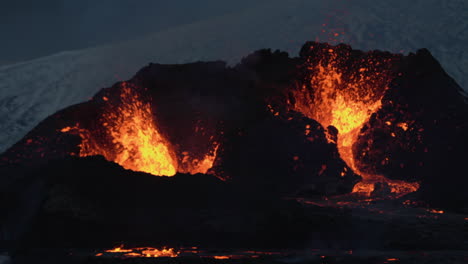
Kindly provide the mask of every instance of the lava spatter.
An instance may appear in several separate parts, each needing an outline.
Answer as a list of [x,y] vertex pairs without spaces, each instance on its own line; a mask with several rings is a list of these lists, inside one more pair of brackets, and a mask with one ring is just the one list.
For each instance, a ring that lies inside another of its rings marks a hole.
[[369,120],[372,114],[378,111],[382,104],[382,99],[392,78],[391,69],[391,59],[385,60],[377,60],[370,57],[358,59],[354,64],[350,62],[351,54],[345,49],[330,46],[325,48],[321,47],[314,51],[321,55],[319,60],[307,60],[307,82],[297,89],[293,91],[294,103],[291,108],[319,122],[325,127],[334,126],[339,132],[338,142],[331,142],[336,143],[341,157],[347,164],[351,168],[363,177],[363,181],[355,185],[353,192],[369,195],[373,192],[375,183],[381,182],[390,188],[391,193],[397,196],[416,191],[418,187],[418,183],[409,183],[397,181],[392,181],[376,173],[374,174],[360,171],[357,165],[357,160],[353,151],[353,145],[357,140],[361,129]]

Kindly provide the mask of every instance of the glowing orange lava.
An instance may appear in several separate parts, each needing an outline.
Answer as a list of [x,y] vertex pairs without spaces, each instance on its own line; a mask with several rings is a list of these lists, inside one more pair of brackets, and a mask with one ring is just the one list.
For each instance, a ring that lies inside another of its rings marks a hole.
[[[104,251],[107,253],[121,253],[123,256],[128,257],[144,257],[148,258],[169,257],[176,257],[180,254],[173,248],[164,248],[160,249],[149,247],[140,248],[124,249],[124,245],[108,250]],[[103,256],[103,253],[99,253],[95,255],[98,256]]]
[[212,258],[216,259],[225,260],[226,259],[230,259],[230,256],[215,256]]
[[207,173],[209,169],[213,167],[214,162],[216,158],[217,152],[219,147],[219,143],[213,142],[214,146],[212,150],[204,156],[204,158],[200,160],[195,158],[191,158],[189,153],[188,152],[184,152],[182,153],[183,157],[178,169],[179,172],[189,173],[192,174],[203,173]]
[[[396,181],[391,181],[380,175],[366,173],[358,169],[352,147],[358,138],[360,130],[373,113],[377,112],[381,106],[381,100],[388,86],[390,80],[388,72],[373,72],[373,66],[378,65],[377,61],[370,60],[366,62],[367,67],[361,67],[346,75],[339,65],[340,60],[347,60],[339,57],[333,49],[328,49],[329,54],[316,64],[309,67],[311,74],[310,85],[304,85],[299,89],[293,92],[295,102],[293,109],[321,123],[324,127],[333,126],[339,131],[338,142],[336,142],[340,156],[350,168],[363,177],[363,181],[355,185],[353,192],[369,195],[374,191],[374,183],[379,182],[387,182],[393,194],[401,195],[418,190],[418,185]],[[401,124],[402,129],[406,129],[406,124]]]
[[251,259],[270,256],[280,256],[285,255],[281,252],[259,251],[242,251],[242,250],[231,252],[219,252],[217,249],[215,253],[211,250],[202,250],[197,247],[181,248],[177,249],[165,247],[161,249],[150,247],[146,247],[126,248],[122,245],[117,247],[94,254],[97,257],[107,257],[140,258],[150,258],[169,257],[173,258],[178,257],[192,257],[222,260],[235,259]]
[[173,248],[169,248],[167,249],[165,248],[161,249],[149,248],[145,248],[140,252],[146,257],[177,257],[178,255],[178,254]]
[[429,209],[427,211],[434,214],[444,214],[444,211],[443,210]]
[[125,249],[124,250],[123,245],[116,247],[112,249],[107,250],[104,252],[117,253],[123,253],[130,252],[133,250],[129,249]]
[[191,159],[188,154],[179,162],[173,145],[163,136],[154,119],[150,104],[143,101],[129,84],[124,82],[121,87],[120,104],[111,104],[106,96],[104,100],[108,105],[99,121],[99,127],[97,132],[81,128],[78,123],[75,127],[64,127],[60,132],[80,134],[81,140],[79,156],[83,157],[87,156],[100,155],[104,156],[107,160],[116,162],[126,169],[145,172],[155,175],[164,176],[172,176],[179,172],[195,174],[196,173],[206,173],[212,166],[215,159],[218,146],[216,142],[212,150],[201,160]]

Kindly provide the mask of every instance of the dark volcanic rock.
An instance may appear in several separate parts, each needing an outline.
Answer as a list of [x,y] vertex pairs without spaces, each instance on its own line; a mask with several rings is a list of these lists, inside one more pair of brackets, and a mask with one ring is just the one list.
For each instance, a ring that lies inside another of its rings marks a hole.
[[265,192],[278,193],[284,195],[321,195],[325,194],[332,195],[350,193],[354,185],[360,178],[340,159],[335,144],[331,144],[327,141],[324,130],[320,124],[297,113],[292,113],[275,117],[270,117],[231,137],[226,142],[214,169],[227,178],[231,175],[235,183]]
[[48,189],[32,232],[29,233],[28,244],[52,247],[106,246],[123,241],[145,245],[166,245],[231,246],[238,247],[252,245],[264,247],[290,246],[303,244],[309,236],[301,231],[313,222],[304,215],[303,209],[295,202],[289,202],[243,189],[239,189],[212,176],[179,174],[173,177],[161,177],[125,170],[116,164],[107,161],[100,156],[83,158],[72,158],[52,163],[36,171],[48,179]]
[[210,175],[187,175],[179,174],[172,177],[160,177],[127,170],[98,156],[82,158],[72,157],[46,165],[35,171],[47,179],[36,218],[21,246],[25,248],[108,248],[124,242],[127,247],[142,246],[154,246],[191,247],[195,245],[201,248],[285,248],[361,249],[466,249],[463,232],[455,232],[463,230],[464,221],[459,215],[442,215],[440,220],[431,217],[425,218],[406,213],[394,215],[377,212],[316,207],[298,203],[292,200],[286,201],[251,188],[222,181]]

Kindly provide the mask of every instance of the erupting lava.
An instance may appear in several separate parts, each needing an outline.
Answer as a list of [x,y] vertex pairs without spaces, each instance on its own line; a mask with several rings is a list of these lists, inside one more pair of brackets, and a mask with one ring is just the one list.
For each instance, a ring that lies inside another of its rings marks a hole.
[[354,69],[341,69],[350,55],[343,51],[338,56],[336,50],[328,49],[318,63],[309,62],[308,69],[311,73],[309,85],[304,84],[300,89],[293,91],[294,102],[293,109],[321,123],[326,128],[333,125],[339,132],[337,145],[341,157],[347,164],[352,169],[363,177],[363,181],[355,185],[353,192],[369,195],[373,192],[375,183],[379,182],[388,184],[393,194],[399,196],[418,190],[418,184],[393,181],[387,179],[380,175],[367,173],[359,170],[353,150],[353,146],[359,135],[360,130],[369,119],[381,106],[381,101],[391,79],[390,70],[375,70],[378,68],[387,69],[382,65],[388,61],[381,62],[371,59],[361,60],[359,65],[353,65]]
[[82,128],[78,124],[73,127],[65,127],[60,131],[79,134],[82,139],[79,156],[103,155],[108,161],[114,161],[129,170],[140,171],[162,176],[172,176],[179,172],[195,174],[196,173],[205,173],[212,167],[218,146],[215,142],[211,152],[205,155],[204,159],[200,160],[188,157],[188,153],[183,153],[184,158],[179,161],[174,147],[162,134],[154,119],[150,104],[143,101],[129,84],[124,82],[121,87],[120,102],[112,105],[109,98],[103,97],[108,105],[101,117],[96,131]]

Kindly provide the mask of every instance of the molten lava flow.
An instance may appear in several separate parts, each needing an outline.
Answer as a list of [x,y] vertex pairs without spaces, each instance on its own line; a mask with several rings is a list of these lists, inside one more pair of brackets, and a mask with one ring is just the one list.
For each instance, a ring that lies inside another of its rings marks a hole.
[[351,74],[340,67],[340,61],[348,58],[340,58],[333,49],[329,49],[327,55],[315,65],[311,65],[309,69],[312,74],[310,78],[310,86],[304,85],[299,89],[293,92],[295,102],[293,109],[321,123],[325,128],[332,126],[338,129],[339,135],[337,145],[341,157],[351,169],[363,177],[363,181],[355,186],[353,192],[364,193],[370,195],[374,190],[374,183],[379,182],[384,182],[388,184],[392,193],[402,195],[417,190],[417,185],[408,183],[387,180],[382,176],[363,172],[358,169],[352,147],[358,138],[360,130],[370,117],[374,113],[381,107],[381,100],[388,86],[390,79],[388,72],[376,72],[372,67],[381,63],[371,60],[366,61],[366,66],[357,68]]
[[219,260],[236,259],[250,259],[269,256],[282,256],[286,254],[280,252],[266,251],[244,251],[240,250],[223,252],[210,250],[202,250],[197,247],[181,248],[177,249],[165,247],[161,249],[149,247],[126,248],[122,245],[115,248],[96,253],[95,256],[100,257],[113,257],[136,258],[150,258],[169,257],[173,258],[178,257],[195,257],[215,259]]
[[103,98],[106,106],[97,125],[97,129],[85,129],[79,126],[62,128],[61,132],[67,132],[79,134],[82,139],[79,156],[103,155],[108,161],[114,161],[129,170],[140,171],[162,176],[172,176],[179,172],[195,174],[196,173],[205,173],[212,167],[218,147],[215,143],[213,150],[200,160],[190,158],[187,152],[186,159],[179,161],[172,144],[164,138],[154,119],[150,104],[143,101],[129,84],[123,82],[119,102],[112,104],[107,96]]
[[[126,257],[145,257],[149,258],[168,257],[176,257],[180,254],[175,249],[171,248],[165,248],[159,249],[150,247],[140,248],[124,249],[123,245],[109,250],[104,251],[107,253],[116,253],[121,254]],[[95,255],[98,256],[102,256],[105,254],[101,253],[99,253]]]
[[177,257],[178,255],[178,253],[172,248],[167,249],[165,248],[161,249],[149,248],[145,248],[140,252],[146,257]]
[[123,253],[130,252],[133,250],[129,249],[125,249],[124,250],[123,245],[116,247],[112,249],[107,250],[104,252],[117,253]]

